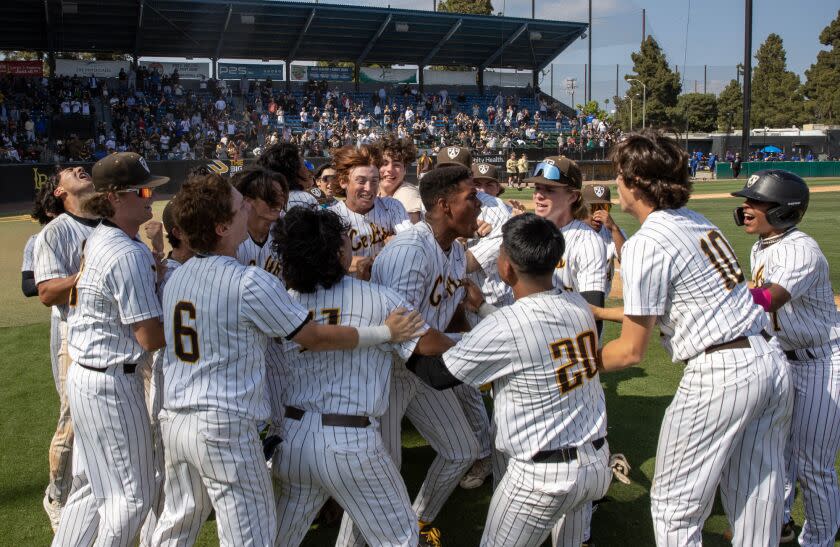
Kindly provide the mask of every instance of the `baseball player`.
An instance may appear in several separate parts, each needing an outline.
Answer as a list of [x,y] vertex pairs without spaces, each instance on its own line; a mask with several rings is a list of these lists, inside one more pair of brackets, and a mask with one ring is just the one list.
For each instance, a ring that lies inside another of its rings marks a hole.
[[765,170],[752,175],[741,190],[732,194],[746,200],[735,212],[735,222],[748,233],[760,237],[750,252],[754,299],[769,313],[771,333],[777,338],[789,361],[794,397],[791,433],[786,455],[787,474],[785,516],[782,540],[793,540],[795,533],[790,513],[795,493],[795,485],[797,478],[804,497],[805,519],[799,541],[802,546],[831,546],[840,525],[840,491],[834,464],[840,444],[840,317],[835,304],[827,260],[815,241],[796,227],[803,217],[809,203],[809,190],[805,182],[795,174],[781,170]]
[[[34,202],[31,215],[33,220],[37,221],[42,228],[56,217],[65,212],[63,204],[54,194],[58,182],[57,177],[52,176],[38,188]],[[34,234],[29,237],[24,247],[21,271],[21,290],[25,297],[37,296],[38,292],[34,274],[34,248],[39,233]],[[56,356],[51,354],[51,359],[55,362]]]
[[256,425],[269,415],[264,393],[264,358],[268,338],[285,337],[310,350],[352,349],[413,338],[422,324],[417,313],[403,315],[399,309],[387,317],[383,326],[357,328],[316,324],[308,319],[308,311],[291,300],[279,278],[261,269],[242,265],[234,257],[246,235],[250,205],[237,190],[216,174],[188,180],[173,202],[175,221],[196,256],[177,269],[165,286],[163,303],[167,346],[164,361],[165,396],[160,417],[166,456],[165,506],[152,540],[155,546],[192,544],[211,509],[215,509],[221,545],[274,545],[276,533],[276,518],[270,479]]
[[540,546],[554,526],[556,545],[579,546],[583,540],[585,515],[591,502],[606,494],[612,475],[608,467],[609,453],[606,443],[606,403],[597,373],[597,338],[595,322],[587,304],[579,294],[561,291],[553,286],[553,271],[564,251],[563,235],[553,223],[529,213],[508,221],[503,229],[504,241],[498,264],[501,277],[513,287],[517,302],[490,315],[438,360],[411,358],[416,372],[440,388],[460,381],[476,386],[492,381],[494,388],[494,420],[498,429],[495,444],[508,460],[505,473],[493,495],[480,545]]
[[616,223],[610,214],[612,204],[609,186],[602,184],[591,184],[583,186],[582,195],[585,206],[585,222],[600,235],[604,242],[606,250],[606,281],[604,293],[605,297],[610,295],[615,271],[615,261],[620,263],[621,255],[621,250],[626,239],[626,234]]
[[395,234],[407,229],[412,225],[402,204],[396,198],[379,196],[380,166],[383,157],[377,147],[362,145],[358,147],[348,146],[336,150],[333,155],[333,163],[336,169],[337,179],[346,196],[346,201],[335,204],[332,210],[341,217],[349,227],[349,234],[353,256],[350,272],[361,279],[369,279],[371,266],[375,257],[381,252],[387,240]]
[[284,142],[267,147],[256,161],[258,165],[267,169],[281,174],[286,179],[288,186],[288,191],[286,211],[295,206],[303,206],[316,208],[319,206],[318,199],[308,191],[314,184],[313,174],[306,166],[304,160],[300,155],[297,146],[291,143]]
[[[480,205],[470,178],[470,171],[461,165],[435,168],[425,175],[421,187],[421,193],[426,211],[426,220],[399,234],[386,246],[373,264],[372,282],[392,289],[405,298],[414,309],[419,310],[427,324],[432,328],[444,332],[452,325],[457,333],[467,328],[459,307],[466,294],[462,281],[466,273],[465,250],[457,237],[469,237],[475,232]],[[393,367],[388,408],[381,420],[382,438],[398,469],[401,463],[401,421],[405,414],[437,453],[413,506],[421,527],[421,541],[433,545],[439,543],[439,531],[430,525],[465,472],[478,457],[478,442],[453,391],[438,392],[422,383],[404,367]],[[345,514],[337,545],[361,545],[363,540],[358,530],[351,530],[351,520]]]
[[236,258],[242,264],[259,267],[276,275],[280,273],[280,266],[272,250],[272,241],[271,228],[284,212],[288,190],[284,176],[257,165],[239,172],[231,178],[231,183],[249,204],[250,212],[248,219],[248,234],[237,250]]
[[66,387],[76,435],[75,450],[89,486],[73,491],[63,511],[53,545],[88,545],[95,539],[97,545],[130,545],[135,541],[151,505],[155,481],[150,423],[143,382],[136,368],[150,365],[151,352],[164,345],[160,305],[156,292],[158,277],[152,252],[136,238],[140,225],[152,218],[152,189],[166,183],[169,178],[152,176],[143,157],[135,153],[115,153],[97,162],[92,169],[94,192],[82,206],[90,216],[104,219],[88,236],[85,246],[83,263],[69,297],[68,348],[73,364],[68,370]]
[[[433,351],[438,354],[452,345],[450,339],[433,330],[419,340],[342,352],[302,352],[296,344],[287,344],[286,409],[281,431],[282,441],[272,469],[279,482],[276,493],[279,522],[278,545],[299,545],[318,509],[330,495],[335,498],[359,526],[368,545],[417,545],[418,529],[415,515],[398,469],[386,451],[379,430],[379,420],[387,406],[392,364],[400,367],[416,348],[437,344]],[[399,295],[384,287],[370,284],[346,275],[353,253],[347,225],[332,211],[314,211],[297,208],[289,213],[278,227],[277,248],[283,264],[283,277],[293,298],[309,311],[314,320],[322,323],[361,326],[380,323],[392,309],[409,305]]]
[[417,150],[412,140],[407,138],[399,139],[393,134],[386,134],[378,144],[382,151],[382,163],[380,167],[380,180],[379,193],[380,197],[392,197],[402,203],[412,224],[418,223],[422,219],[423,207],[418,187],[405,181],[407,166],[414,162],[417,157]]
[[[618,370],[641,362],[655,324],[659,325],[663,344],[674,362],[686,362],[682,381],[664,416],[659,438],[651,496],[655,537],[658,546],[701,545],[701,528],[711,509],[718,484],[725,509],[734,527],[733,544],[741,546],[777,545],[783,517],[784,447],[788,435],[793,397],[787,363],[777,343],[764,331],[769,327],[766,315],[753,302],[730,244],[716,226],[699,214],[684,207],[691,193],[686,154],[674,140],[650,131],[627,136],[612,151],[621,208],[641,222],[641,229],[625,242],[622,253],[623,323],[620,337],[604,345],[601,355],[603,371]],[[621,309],[596,312],[602,319],[622,319]]]
[[57,529],[61,512],[70,494],[73,477],[72,457],[74,437],[71,415],[65,387],[67,372],[71,362],[67,349],[67,330],[68,298],[78,272],[84,243],[99,221],[82,210],[81,203],[94,191],[90,175],[81,167],[59,169],[47,184],[52,188],[51,196],[44,196],[44,200],[57,201],[53,206],[57,212],[60,206],[65,211],[45,226],[38,235],[33,248],[33,258],[34,281],[40,301],[45,305],[52,307],[50,344],[53,375],[60,403],[57,427],[50,444],[49,455],[50,479],[43,502],[53,530]]

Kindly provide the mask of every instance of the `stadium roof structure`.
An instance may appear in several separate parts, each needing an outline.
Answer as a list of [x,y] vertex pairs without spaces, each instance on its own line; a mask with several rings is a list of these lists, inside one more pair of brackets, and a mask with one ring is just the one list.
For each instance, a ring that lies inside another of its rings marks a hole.
[[123,53],[144,56],[266,59],[308,61],[341,61],[362,64],[401,64],[542,69],[586,31],[586,23],[552,21],[495,16],[482,16],[437,12],[270,0],[18,0],[1,3],[0,16],[5,26],[0,36],[0,49],[17,50]]

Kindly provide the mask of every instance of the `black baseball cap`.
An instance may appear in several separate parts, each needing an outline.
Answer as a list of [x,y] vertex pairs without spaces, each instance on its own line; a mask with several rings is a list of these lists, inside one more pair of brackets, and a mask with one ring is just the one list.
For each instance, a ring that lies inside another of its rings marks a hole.
[[141,188],[153,188],[165,184],[169,181],[169,177],[158,176],[152,175],[144,158],[135,152],[121,152],[109,155],[97,162],[92,169],[92,176],[94,187],[98,192],[111,191],[120,191]]
[[465,147],[455,146],[448,146],[441,148],[436,157],[436,162],[435,166],[439,167],[447,165],[460,165],[469,168],[472,166],[472,158],[470,149]]
[[542,160],[535,166],[533,176],[522,181],[528,184],[542,184],[550,186],[565,186],[580,190],[582,187],[582,174],[579,167],[575,162],[564,156],[551,156]]
[[604,204],[611,203],[611,197],[610,188],[603,184],[588,184],[583,187],[582,196],[585,203],[590,204]]

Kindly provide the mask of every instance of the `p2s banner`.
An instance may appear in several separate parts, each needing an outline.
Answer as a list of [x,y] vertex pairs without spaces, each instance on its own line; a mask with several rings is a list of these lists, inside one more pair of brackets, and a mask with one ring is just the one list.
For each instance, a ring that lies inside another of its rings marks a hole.
[[100,78],[117,78],[121,69],[128,72],[129,68],[129,61],[104,61],[84,60],[56,59],[56,75],[61,76],[73,76],[75,75],[88,77],[93,76]]
[[218,75],[220,79],[227,80],[239,80],[244,77],[253,80],[265,80],[269,78],[276,81],[285,79],[283,63],[265,64],[252,64],[240,63],[218,62]]

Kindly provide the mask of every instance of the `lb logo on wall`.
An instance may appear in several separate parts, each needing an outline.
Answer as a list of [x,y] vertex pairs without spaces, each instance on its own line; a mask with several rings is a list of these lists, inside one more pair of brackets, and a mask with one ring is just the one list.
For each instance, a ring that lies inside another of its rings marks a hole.
[[219,175],[232,175],[243,170],[244,166],[244,160],[229,160],[230,165],[219,159],[216,159],[209,163],[205,166],[212,172]]
[[38,167],[32,168],[34,184],[35,189],[38,190],[48,181],[49,177],[46,173],[41,173]]

